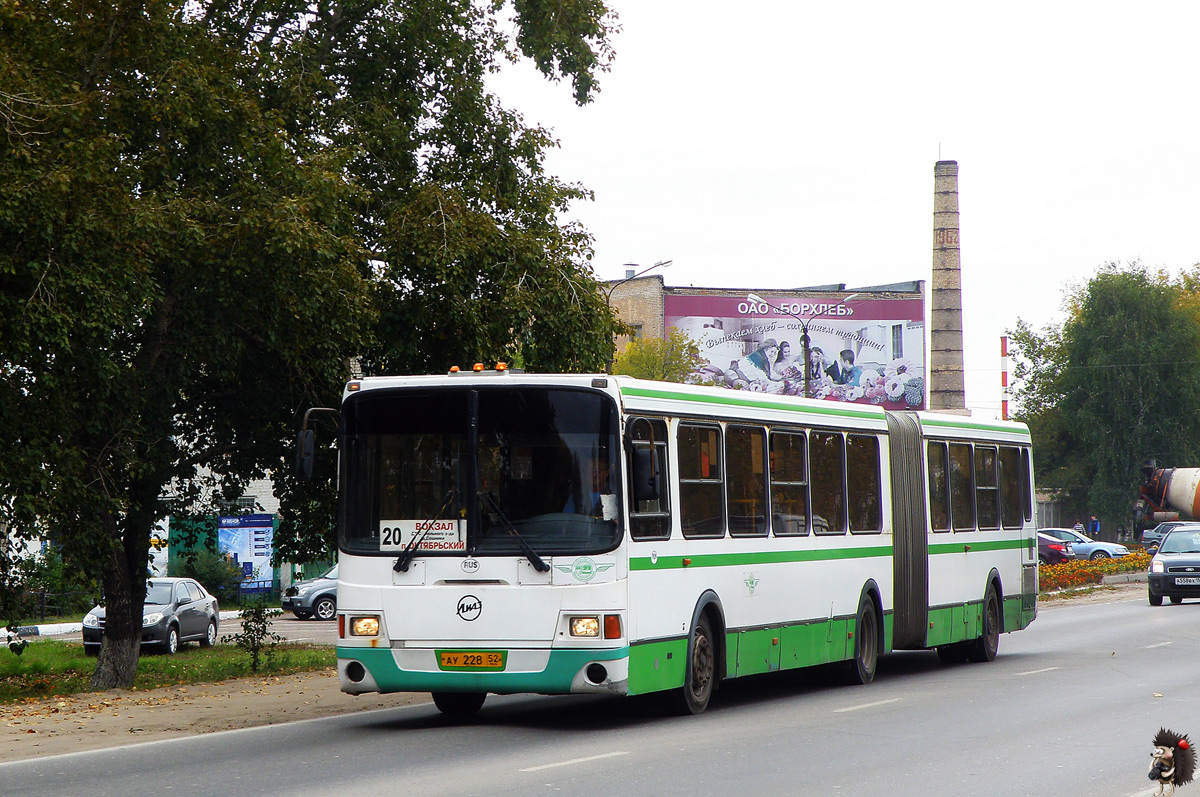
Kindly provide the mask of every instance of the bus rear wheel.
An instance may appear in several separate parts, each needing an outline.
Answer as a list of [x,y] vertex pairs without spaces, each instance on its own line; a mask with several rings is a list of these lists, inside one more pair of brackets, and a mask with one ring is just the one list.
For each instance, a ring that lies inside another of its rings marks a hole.
[[866,685],[873,681],[877,666],[879,651],[878,617],[874,603],[869,596],[863,595],[857,615],[854,636],[854,656],[851,662],[849,675],[852,683]]
[[696,715],[706,710],[715,685],[716,669],[716,650],[710,619],[703,613],[696,623],[689,640],[686,672],[684,686],[672,694],[671,707],[675,713]]
[[486,693],[432,692],[432,698],[435,706],[443,713],[450,716],[459,717],[474,716],[482,707],[486,698]]
[[994,660],[997,654],[1001,621],[999,603],[994,587],[989,585],[985,598],[983,609],[983,628],[981,636],[968,643],[966,650],[968,659],[973,662],[989,662]]

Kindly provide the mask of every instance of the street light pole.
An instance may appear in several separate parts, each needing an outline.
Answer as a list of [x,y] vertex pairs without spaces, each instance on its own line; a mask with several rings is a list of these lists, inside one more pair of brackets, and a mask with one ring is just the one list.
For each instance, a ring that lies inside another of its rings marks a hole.
[[[611,316],[611,296],[618,287],[657,268],[667,268],[672,265],[673,260],[656,261],[656,263],[632,274],[614,284],[605,291],[604,295],[609,316]],[[610,347],[610,353],[607,359],[606,373],[611,374],[613,361],[612,350]],[[639,264],[628,263],[624,266],[629,267],[637,268]]]
[[[771,303],[754,293],[748,293],[746,297],[749,301],[767,306],[781,313],[797,319],[802,324],[802,334],[800,340],[800,344],[803,350],[804,363],[803,384],[803,394],[806,398],[810,397],[809,387],[811,368],[811,359],[809,325],[819,313],[815,312],[806,320],[801,316],[786,310]],[[858,293],[852,293],[843,298],[826,310],[831,310],[856,297]]]

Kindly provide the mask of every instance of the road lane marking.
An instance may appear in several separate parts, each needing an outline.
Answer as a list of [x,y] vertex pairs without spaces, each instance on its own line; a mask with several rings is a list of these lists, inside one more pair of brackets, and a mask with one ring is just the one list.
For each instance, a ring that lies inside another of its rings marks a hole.
[[893,698],[895,699],[884,700],[833,710],[833,713],[842,713],[871,708],[900,701],[900,698]]
[[1173,644],[1173,641],[1166,641],[1147,646],[1143,649],[1151,649],[1166,646]]
[[535,772],[548,769],[567,766],[629,754],[629,751],[616,751],[612,752],[548,764],[521,769],[520,772]]
[[1059,669],[1059,667],[1055,666],[1031,671],[1020,672],[1015,675],[1022,676],[1045,673],[1046,672],[1050,672]]

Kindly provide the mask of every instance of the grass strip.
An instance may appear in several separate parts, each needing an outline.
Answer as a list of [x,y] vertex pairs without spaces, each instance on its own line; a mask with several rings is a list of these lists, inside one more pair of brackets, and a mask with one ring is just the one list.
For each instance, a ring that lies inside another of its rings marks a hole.
[[[296,644],[281,644],[275,647],[269,659],[263,661],[257,673],[251,671],[249,654],[233,645],[216,645],[209,649],[190,644],[183,646],[174,656],[146,652],[140,657],[133,690],[145,690],[168,686],[214,682],[243,677],[289,674],[330,669],[336,667],[336,652],[333,647]],[[0,648],[0,704],[17,702],[25,699],[86,692],[97,658],[85,654],[80,643],[60,640],[35,640],[18,656]]]

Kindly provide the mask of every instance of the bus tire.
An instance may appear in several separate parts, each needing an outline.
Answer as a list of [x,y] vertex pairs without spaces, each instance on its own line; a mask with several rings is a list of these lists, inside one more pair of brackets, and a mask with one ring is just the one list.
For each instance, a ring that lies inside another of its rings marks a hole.
[[849,676],[852,683],[866,685],[873,681],[877,667],[879,651],[879,619],[874,602],[869,595],[864,595],[861,600],[856,619],[854,637],[854,654],[849,667]]
[[989,583],[983,606],[983,630],[981,636],[968,643],[966,650],[968,659],[973,662],[989,662],[994,660],[997,655],[1001,622],[999,603],[994,586]]
[[715,684],[717,670],[716,663],[717,647],[713,636],[712,625],[706,613],[701,612],[689,638],[687,660],[684,685],[671,694],[671,707],[673,712],[682,715],[696,715],[705,711],[710,701]]
[[441,712],[449,716],[460,717],[469,717],[477,713],[482,707],[486,698],[486,693],[482,692],[465,693],[461,692],[432,692],[432,698],[435,705]]

